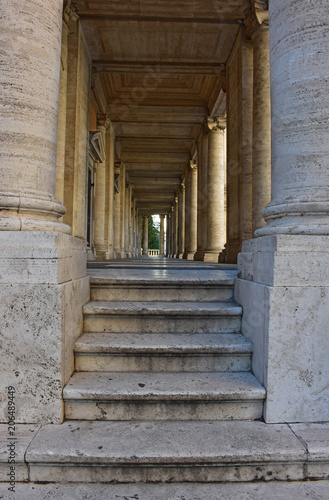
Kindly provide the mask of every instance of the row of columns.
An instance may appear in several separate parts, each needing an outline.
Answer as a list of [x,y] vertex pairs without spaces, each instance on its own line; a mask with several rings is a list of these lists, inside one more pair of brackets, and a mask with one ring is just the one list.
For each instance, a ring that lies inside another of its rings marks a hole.
[[[56,197],[56,150],[61,41],[58,35],[61,31],[62,17],[62,0],[56,0],[38,11],[40,28],[34,35],[22,25],[30,26],[33,12],[27,12],[25,17],[20,16],[20,34],[26,34],[15,39],[15,44],[4,48],[5,78],[10,79],[11,85],[3,88],[0,111],[5,119],[1,121],[1,129],[7,139],[2,143],[3,163],[2,173],[0,226],[1,230],[47,230],[70,233],[70,228],[60,220],[65,210]],[[275,107],[273,140],[274,148],[272,172],[272,201],[264,213],[268,225],[265,229],[260,213],[269,199],[269,171],[268,167],[269,131],[267,118],[269,113],[269,90],[268,73],[265,69],[268,65],[268,30],[264,22],[261,29],[256,30],[252,37],[254,51],[253,170],[253,228],[259,234],[289,231],[292,224],[296,233],[309,221],[321,218],[321,232],[325,231],[325,220],[327,188],[326,170],[322,168],[323,145],[328,143],[322,140],[324,132],[310,125],[307,129],[308,146],[311,134],[316,146],[309,146],[308,158],[319,158],[316,174],[310,176],[307,162],[298,162],[298,176],[294,175],[294,167],[283,169],[280,159],[283,153],[288,160],[291,143],[280,125],[283,121],[291,137],[296,131],[296,137],[300,138],[298,126],[303,123],[303,131],[309,122],[308,117],[316,114],[315,105],[320,107],[319,115],[323,116],[326,102],[322,100],[321,104],[308,93],[303,96],[303,113],[295,113],[287,126],[285,121],[286,112],[279,116],[278,109],[286,109],[283,105],[295,98],[295,93],[280,80],[272,79],[272,91]],[[215,158],[222,158],[223,130],[217,124],[208,136],[207,195],[207,238],[205,255],[220,251],[223,245],[223,198],[213,194],[215,186],[223,193],[223,166]],[[187,256],[196,251],[197,189],[196,184],[197,166],[188,173],[185,219],[191,222],[185,226],[185,250]],[[6,21],[3,30],[3,35],[11,39],[19,9],[12,9],[6,2],[2,7]],[[171,245],[172,255],[178,255],[178,199],[171,214],[172,238]],[[272,69],[278,75],[277,62],[281,56],[287,59],[286,50],[279,44],[274,33]],[[39,47],[38,58],[40,65],[27,64],[32,41],[34,47]],[[43,67],[42,92],[38,96],[39,113],[35,113],[35,92],[40,86],[39,69],[41,62]],[[296,41],[292,41],[289,48],[290,53],[300,53],[301,48]],[[121,213],[125,212],[124,193],[126,188],[121,186]],[[301,70],[296,61],[291,69],[297,78]],[[121,251],[124,246],[124,225],[121,229]],[[316,48],[316,35],[308,42]],[[205,246],[204,237],[200,233],[199,244]],[[326,76],[321,73],[317,77],[317,83]],[[307,11],[310,3],[302,0]],[[301,213],[297,225],[296,210]],[[24,109],[24,113],[17,113],[20,107]],[[199,213],[204,215],[205,210],[203,206]],[[206,171],[202,164],[202,178]],[[46,48],[43,42],[46,37],[48,42]],[[305,109],[310,110],[309,115],[305,116]],[[306,106],[308,97],[312,103]],[[47,22],[41,23],[43,15]],[[313,232],[308,226],[307,232]],[[274,14],[278,8],[273,7]]]
[[[247,88],[242,94],[243,114],[239,129],[231,122],[236,120],[233,111],[228,124],[224,112],[220,116],[208,117],[198,140],[195,159],[190,162],[185,174],[184,183],[177,193],[170,220],[170,247],[166,255],[173,257],[212,262],[235,262],[243,240],[248,239],[265,225],[262,212],[270,200],[271,186],[271,121],[268,12],[263,10],[257,11],[254,7],[250,12],[244,27],[241,57],[242,61],[241,66]],[[227,135],[230,139],[230,147],[227,151]],[[226,154],[231,154],[234,148],[233,156],[228,158]],[[228,201],[226,197],[227,189],[229,193]],[[235,138],[241,132],[240,139]],[[237,152],[237,146],[242,150]],[[233,99],[230,93],[228,98]]]

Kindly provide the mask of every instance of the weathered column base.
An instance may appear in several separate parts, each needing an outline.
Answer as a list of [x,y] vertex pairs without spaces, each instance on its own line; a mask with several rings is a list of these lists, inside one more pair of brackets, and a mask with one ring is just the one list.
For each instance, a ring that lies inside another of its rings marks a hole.
[[204,253],[203,260],[205,262],[214,262],[218,263],[219,261],[219,255],[221,251],[222,250],[210,251],[206,250]]
[[95,249],[95,255],[97,260],[105,260],[106,258],[106,247],[96,246]]
[[204,250],[200,249],[198,249],[194,255],[194,260],[197,261],[203,261],[204,259]]
[[186,259],[189,260],[194,260],[195,251],[191,251],[186,254]]
[[[63,419],[62,390],[74,370],[74,360],[73,349],[75,341],[81,335],[83,324],[82,307],[89,299],[89,279],[86,275],[86,253],[83,243],[76,238],[60,233],[36,231],[0,231],[0,307],[2,351],[2,361],[0,371],[0,393],[6,395],[6,387],[11,386],[15,387],[16,411],[16,423],[39,423],[52,422],[61,423]],[[8,422],[8,412],[7,401],[4,396],[0,405],[0,422]]]
[[106,260],[110,260],[115,258],[115,253],[114,249],[108,249],[110,250],[106,251],[105,258]]
[[328,358],[329,346],[328,323],[329,297],[329,236],[313,235],[273,235],[250,240],[243,243],[243,248],[238,261],[238,277],[235,287],[235,299],[243,306],[242,332],[254,344],[253,365],[253,372],[267,390],[264,418],[267,423],[329,421],[329,396],[328,387],[329,369]]
[[180,253],[179,253],[177,258],[182,259],[184,258],[184,253],[182,252]]
[[115,255],[114,259],[120,259],[125,258],[125,252],[120,250],[121,249],[114,250]]

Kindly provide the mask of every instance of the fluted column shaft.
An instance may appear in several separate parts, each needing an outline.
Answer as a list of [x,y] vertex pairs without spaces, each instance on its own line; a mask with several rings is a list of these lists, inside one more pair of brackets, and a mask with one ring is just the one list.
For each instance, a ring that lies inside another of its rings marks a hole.
[[[68,226],[57,220],[65,213],[65,209],[56,197],[56,174],[58,99],[59,94],[60,72],[62,9],[63,0],[38,0],[24,2],[24,10],[20,0],[1,2],[0,10],[1,24],[1,38],[6,41],[2,46],[0,105],[1,163],[0,214],[0,230],[20,231],[25,230],[57,231],[69,234],[71,230]],[[39,75],[42,67],[42,79]]]

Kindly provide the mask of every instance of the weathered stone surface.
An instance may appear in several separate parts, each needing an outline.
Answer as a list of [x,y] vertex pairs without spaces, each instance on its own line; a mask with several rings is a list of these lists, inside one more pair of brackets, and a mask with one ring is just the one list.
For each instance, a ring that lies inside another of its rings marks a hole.
[[[58,426],[44,426],[27,451],[27,460],[30,466],[32,481],[57,481],[60,476],[62,480],[79,481],[96,482],[100,480],[136,481],[185,481],[213,481],[217,480],[248,481],[252,479],[303,479],[303,464],[306,454],[305,449],[286,424],[269,426],[258,422],[131,422],[77,422],[71,421]],[[85,467],[76,467],[82,463]],[[209,463],[212,467],[203,467]]]
[[329,373],[326,353],[329,349],[329,341],[327,333],[327,313],[329,306],[329,294],[327,273],[329,254],[327,253],[328,241],[326,236],[279,235],[270,237],[264,237],[245,243],[246,253],[242,253],[238,269],[239,278],[236,283],[235,298],[243,306],[242,333],[253,342],[255,349],[253,360],[254,373],[267,389],[267,399],[265,407],[265,417],[267,422],[295,422],[306,421],[313,422],[329,420],[329,402],[327,389]]
[[[164,484],[160,485],[148,484],[136,484],[116,485],[96,484],[90,485],[85,483],[72,485],[55,483],[51,485],[42,485],[35,483],[16,485],[15,500],[25,500],[29,498],[36,500],[91,500],[102,500],[106,499],[125,500],[130,499],[141,500],[187,500],[265,500],[322,500],[327,500],[329,489],[329,481],[307,482],[283,482],[262,483],[258,482],[249,484],[245,483],[235,483],[231,484],[221,483],[207,485],[203,484]],[[0,498],[5,499],[7,494],[7,485],[0,485]]]
[[[25,462],[25,455],[27,448],[36,435],[39,429],[39,425],[27,424],[21,424],[10,426],[7,424],[0,424],[0,481],[8,483],[9,481],[9,473],[14,470],[14,481],[24,481],[28,480],[28,468]],[[9,483],[6,486],[6,492],[9,496],[8,489]],[[7,417],[7,423],[9,420],[7,415]]]
[[250,369],[252,346],[246,339],[238,334],[191,334],[187,333],[179,334],[132,334],[88,333],[81,336],[75,345],[76,371],[173,371],[177,372],[190,371],[194,372],[203,371],[246,371]]
[[260,418],[262,414],[262,405],[265,394],[264,389],[251,373],[170,373],[142,372],[136,373],[122,372],[86,373],[82,372],[74,374],[64,390],[65,410],[66,418],[73,419],[129,420],[190,420],[208,419],[213,420],[225,420],[229,419],[242,420]]
[[[1,324],[3,359],[1,370],[1,392],[5,395],[5,388],[9,385],[16,387],[17,422],[40,422],[51,421],[60,422],[63,415],[61,392],[74,368],[73,351],[74,343],[82,331],[82,307],[89,299],[89,278],[85,276],[85,268],[86,256],[83,245],[80,241],[65,234],[27,231],[13,232],[0,232],[0,240],[2,267],[0,272],[2,284],[0,293],[1,299]],[[6,421],[6,405],[3,399],[1,407],[0,417],[2,422]]]
[[328,452],[329,446],[329,423],[327,422],[310,424],[308,423],[290,425],[290,427],[306,448],[308,453],[307,472],[308,477],[318,479],[318,478],[329,479],[329,456]]
[[[42,231],[47,230],[70,234],[71,228],[57,220],[65,213],[65,208],[56,198],[56,157],[57,123],[61,42],[61,27],[62,5],[61,0],[50,2],[37,1],[28,3],[22,11],[20,1],[13,0],[13,2],[1,2],[2,31],[0,41],[2,58],[0,111],[1,147],[1,157],[0,226],[2,231]],[[42,68],[42,78],[40,78],[40,68]]]

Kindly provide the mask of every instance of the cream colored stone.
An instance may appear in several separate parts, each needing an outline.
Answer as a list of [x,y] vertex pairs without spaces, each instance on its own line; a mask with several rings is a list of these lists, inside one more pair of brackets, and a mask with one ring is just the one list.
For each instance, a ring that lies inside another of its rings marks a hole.
[[142,255],[146,257],[147,255],[148,257],[148,216],[144,216],[143,223],[143,248]]
[[[65,234],[46,232],[0,232],[2,253],[1,290],[2,345],[4,356],[1,379],[1,392],[5,394],[5,387],[12,385],[17,388],[17,422],[59,422],[63,419],[61,394],[62,388],[73,371],[73,344],[82,332],[82,306],[89,300],[89,278],[85,278],[86,264],[86,255],[82,242]],[[3,399],[1,407],[1,421],[6,422],[6,401]],[[16,259],[11,255],[16,253]]]
[[252,229],[253,233],[259,228],[264,226],[265,222],[262,215],[262,211],[271,200],[271,112],[270,89],[270,72],[269,49],[269,29],[266,23],[256,27],[253,36],[253,113],[253,156],[252,160],[253,164],[252,169],[252,206],[253,218]]
[[[329,178],[327,145],[329,132],[327,127],[329,107],[328,94],[324,91],[327,87],[329,56],[325,40],[328,27],[327,22],[328,12],[327,5],[321,3],[313,4],[303,0],[299,4],[297,10],[293,1],[288,4],[282,0],[270,3],[271,35],[271,46],[270,61],[272,104],[272,200],[263,213],[268,226],[258,230],[256,235],[280,234],[329,234],[328,204],[329,196]],[[294,23],[287,23],[288,18],[294,18]],[[296,38],[296,28],[299,34]]]
[[242,333],[253,342],[255,349],[253,360],[253,372],[268,390],[264,416],[267,422],[312,422],[329,420],[327,387],[329,374],[326,354],[329,348],[327,329],[327,313],[329,305],[328,276],[326,270],[328,266],[328,237],[314,236],[311,241],[309,236],[280,235],[276,237],[263,237],[244,244],[249,253],[242,253],[239,262],[239,278],[236,284],[236,300],[243,306]]
[[78,24],[75,35],[68,37],[68,45],[67,108],[65,152],[64,204],[67,210],[63,220],[71,226],[73,235],[85,241],[86,237],[87,176],[87,168],[89,140],[88,134],[89,128],[89,94],[90,60],[80,24]]
[[[56,153],[60,56],[62,2],[58,0],[46,5],[39,1],[29,4],[19,16],[20,2],[3,2],[0,9],[3,22],[0,41],[2,53],[1,92],[0,110],[1,116],[1,155],[0,230],[48,230],[70,234],[70,228],[57,220],[65,213],[64,207],[56,198]],[[40,66],[44,71],[40,80]],[[43,43],[47,38],[47,46]],[[29,29],[32,24],[34,29]]]

